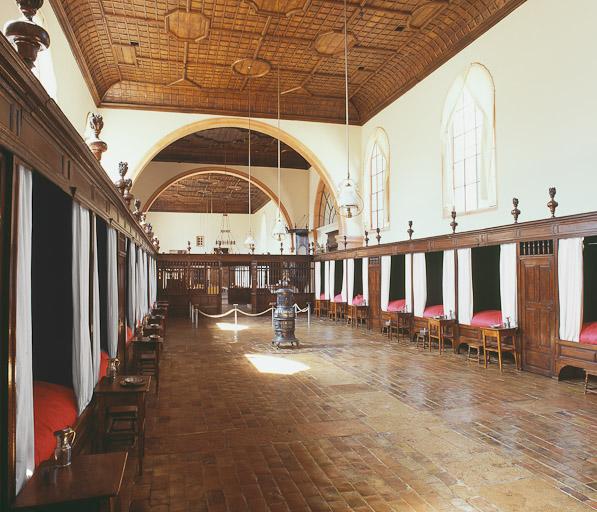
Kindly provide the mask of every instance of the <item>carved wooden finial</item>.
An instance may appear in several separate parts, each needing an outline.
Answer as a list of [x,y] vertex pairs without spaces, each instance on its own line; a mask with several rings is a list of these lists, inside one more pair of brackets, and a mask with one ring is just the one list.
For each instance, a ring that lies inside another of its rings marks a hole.
[[131,194],[130,190],[132,186],[132,180],[130,179],[126,179],[125,184],[123,198],[128,208],[130,209],[131,203],[134,198],[134,194]]
[[283,246],[283,242],[281,240],[280,245],[280,253],[282,256],[284,248]]
[[190,241],[187,241],[187,253],[190,254],[191,252],[191,245]]
[[314,253],[314,242],[309,242],[309,252],[312,256]]
[[380,229],[379,226],[376,230],[377,235],[376,236],[377,242],[379,246],[381,239]]
[[409,240],[412,240],[412,236],[414,232],[413,228],[412,230],[413,221],[409,219],[408,224],[409,227],[407,231],[409,238]]
[[135,199],[134,204],[134,208],[133,215],[139,223],[140,220],[140,217],[142,213],[140,207],[141,209],[141,203],[140,199]]
[[347,248],[347,237],[348,236],[344,235],[343,240],[344,246],[344,250],[348,249]]
[[93,136],[89,138],[86,142],[88,146],[97,160],[101,162],[102,155],[108,148],[107,144],[99,138],[99,136],[104,126],[103,117],[99,114],[91,113],[89,120],[89,126],[93,133]]
[[365,243],[365,246],[368,247],[369,240],[368,235],[369,234],[367,230],[365,230],[365,235],[364,239]]
[[551,217],[554,218],[555,216],[556,209],[559,205],[557,201],[554,200],[557,191],[555,187],[550,187],[549,190],[550,201],[547,203],[547,207],[548,207],[551,213]]
[[456,211],[454,208],[451,213],[452,222],[450,224],[453,234],[454,234],[458,225],[458,224],[456,221]]
[[44,0],[16,0],[17,3],[25,19],[15,20],[8,23],[5,28],[5,35],[10,42],[16,47],[18,53],[25,63],[31,70],[34,66],[39,52],[46,49],[50,46],[50,37],[47,31],[43,28],[35,23],[33,19],[39,8],[43,6]]
[[512,209],[511,213],[514,218],[514,223],[517,224],[518,222],[518,218],[521,212],[518,208],[519,203],[519,199],[515,197],[512,200],[514,208]]
[[125,177],[128,171],[128,163],[124,162],[119,162],[119,171],[120,179],[115,182],[116,187],[123,196],[126,188],[127,181]]

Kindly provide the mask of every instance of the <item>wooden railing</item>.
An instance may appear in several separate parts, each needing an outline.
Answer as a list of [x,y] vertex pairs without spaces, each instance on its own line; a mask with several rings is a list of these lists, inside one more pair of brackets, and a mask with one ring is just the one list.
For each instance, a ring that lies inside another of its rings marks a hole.
[[158,256],[158,298],[169,301],[172,314],[187,314],[189,303],[199,306],[203,312],[214,314],[221,313],[223,300],[229,304],[250,304],[253,312],[260,312],[268,308],[270,303],[275,301],[275,291],[282,280],[286,281],[295,293],[295,300],[302,307],[313,300],[314,283],[312,258],[308,256],[236,255],[173,255],[163,254]]

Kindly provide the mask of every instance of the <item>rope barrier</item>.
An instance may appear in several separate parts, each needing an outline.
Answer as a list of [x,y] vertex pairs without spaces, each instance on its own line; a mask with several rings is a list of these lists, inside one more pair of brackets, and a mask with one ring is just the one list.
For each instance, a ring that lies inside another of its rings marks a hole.
[[[198,325],[199,314],[205,317],[216,319],[223,318],[234,313],[235,321],[236,326],[238,322],[238,313],[248,317],[256,317],[264,315],[270,312],[272,313],[272,326],[274,322],[274,312],[276,308],[272,307],[259,313],[248,313],[238,308],[238,304],[234,304],[232,309],[224,313],[215,315],[206,313],[201,310],[197,306],[193,306],[190,302],[190,314],[192,323],[196,326]],[[311,314],[310,305],[303,309],[301,309],[296,302],[293,306],[296,314],[303,313],[307,313],[308,320],[308,324],[310,327],[311,319]]]

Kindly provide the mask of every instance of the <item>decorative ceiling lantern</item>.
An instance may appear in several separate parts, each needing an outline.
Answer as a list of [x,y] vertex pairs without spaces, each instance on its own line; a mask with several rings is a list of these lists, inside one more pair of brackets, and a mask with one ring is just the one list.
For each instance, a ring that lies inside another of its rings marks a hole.
[[229,217],[227,213],[223,213],[220,231],[218,239],[216,243],[220,249],[225,247],[229,252],[235,245],[235,240],[233,240],[231,234],[230,221]]
[[311,2],[311,0],[243,0],[246,4],[250,5],[254,12],[259,15],[278,17],[281,16],[285,16],[289,17],[295,14],[300,14],[305,13]]
[[280,119],[281,115],[280,102],[280,68],[278,64],[277,89],[277,108],[278,112],[277,121],[278,134],[277,141],[277,153],[278,161],[277,170],[278,206],[277,219],[274,225],[272,235],[276,241],[280,242],[281,247],[288,231],[288,228],[282,219],[281,210],[281,152],[280,129]]
[[348,41],[347,18],[347,1],[344,0],[344,38],[345,82],[345,113],[346,117],[345,121],[346,141],[346,178],[339,185],[339,214],[344,217],[349,218],[357,216],[362,212],[363,206],[363,202],[355,183],[350,176],[349,112],[348,77]]

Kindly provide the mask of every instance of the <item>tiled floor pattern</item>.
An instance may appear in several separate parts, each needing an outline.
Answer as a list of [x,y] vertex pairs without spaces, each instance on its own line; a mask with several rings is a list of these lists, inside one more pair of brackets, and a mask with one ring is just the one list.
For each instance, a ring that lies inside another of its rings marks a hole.
[[[272,329],[268,320],[241,320],[251,328],[237,334],[217,328],[216,323],[206,322],[194,329],[186,319],[169,319],[159,399],[152,398],[148,414],[145,472],[134,488],[135,500],[153,512],[208,511],[318,511],[478,511],[569,512],[597,510],[597,395],[584,396],[582,386],[508,369],[501,375],[494,365],[486,370],[460,356],[425,352],[405,343],[390,342],[380,335],[316,320],[309,329],[302,319],[296,332],[302,341],[300,349],[272,349]],[[246,355],[267,366],[261,373]]]

